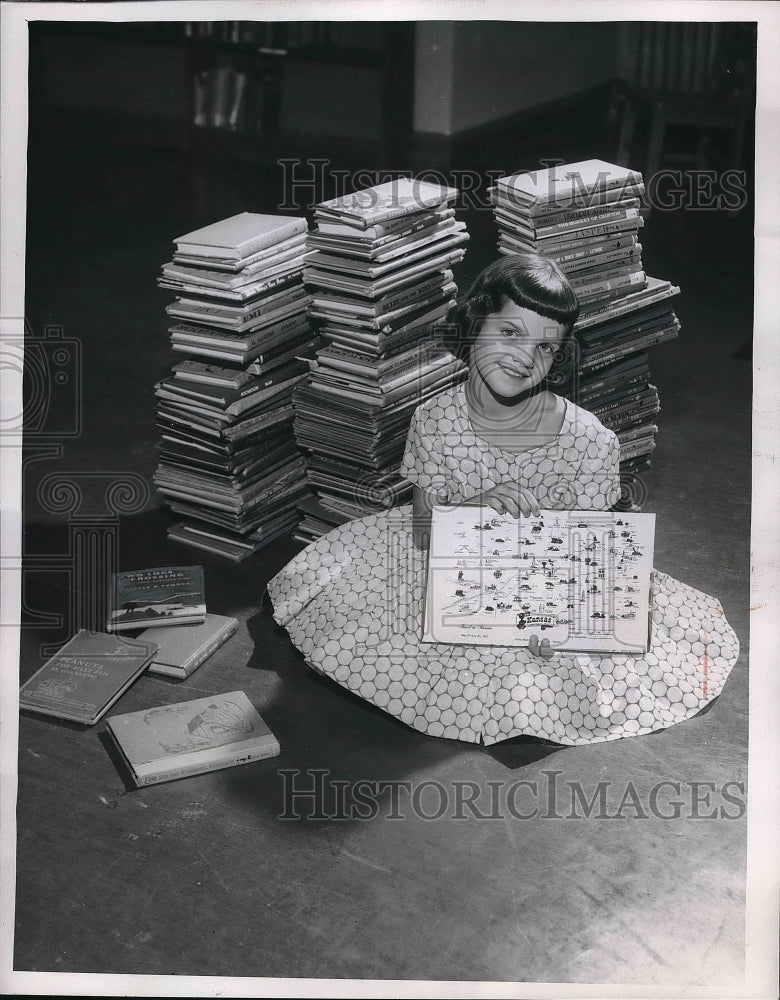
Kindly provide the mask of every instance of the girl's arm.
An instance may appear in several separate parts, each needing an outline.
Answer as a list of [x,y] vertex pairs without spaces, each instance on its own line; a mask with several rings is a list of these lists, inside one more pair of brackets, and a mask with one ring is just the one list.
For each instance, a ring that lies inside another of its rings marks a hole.
[[427,550],[430,539],[431,512],[433,505],[441,502],[436,491],[429,489],[423,489],[414,483],[412,499],[412,529],[414,544],[417,549],[421,551]]

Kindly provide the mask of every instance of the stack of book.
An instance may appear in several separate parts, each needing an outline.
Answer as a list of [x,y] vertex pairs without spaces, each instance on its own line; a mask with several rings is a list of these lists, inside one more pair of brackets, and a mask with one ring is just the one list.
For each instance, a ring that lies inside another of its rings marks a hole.
[[398,471],[412,413],[420,402],[465,378],[467,368],[442,346],[434,331],[453,302],[457,289],[452,268],[462,259],[468,235],[452,208],[458,190],[436,184],[401,178],[314,206],[316,227],[309,235],[304,280],[312,298],[309,314],[327,345],[317,351],[308,380],[295,391],[295,433],[299,446],[306,451],[309,483],[318,494],[299,503],[304,515],[295,537],[308,542],[336,525],[407,500],[412,486]]
[[647,349],[677,336],[680,325],[669,300],[680,291],[677,286],[644,273],[639,232],[645,222],[641,213],[644,182],[640,172],[594,159],[499,178],[493,190],[495,215],[499,228],[498,249],[506,255],[531,251],[554,259],[565,273],[580,301],[580,315],[575,327],[579,360],[572,378],[558,390],[597,415],[603,424],[617,432],[621,446],[621,475],[626,479],[649,466],[655,440],[660,403],[656,387],[651,383]]
[[176,299],[165,308],[174,325],[169,328],[173,350],[179,358],[169,375],[157,382],[157,420],[162,439],[154,481],[173,511],[187,518],[167,531],[172,539],[240,561],[266,543],[291,529],[297,520],[296,502],[307,491],[304,460],[297,448],[292,428],[294,387],[308,375],[308,359],[321,343],[308,324],[306,312],[309,301],[302,279],[307,225],[304,218],[242,213],[176,239],[173,260],[163,266],[158,286],[176,292]]

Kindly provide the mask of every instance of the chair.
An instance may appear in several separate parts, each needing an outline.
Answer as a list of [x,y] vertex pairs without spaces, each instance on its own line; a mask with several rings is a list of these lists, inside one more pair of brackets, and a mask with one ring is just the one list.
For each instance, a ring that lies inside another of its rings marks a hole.
[[745,23],[701,22],[623,22],[621,36],[619,78],[613,97],[612,116],[619,124],[616,159],[622,165],[635,164],[643,149],[645,157],[644,174],[647,183],[664,163],[681,163],[704,169],[713,165],[718,141],[722,144],[717,158],[732,168],[742,167],[745,141],[754,106],[756,26]]

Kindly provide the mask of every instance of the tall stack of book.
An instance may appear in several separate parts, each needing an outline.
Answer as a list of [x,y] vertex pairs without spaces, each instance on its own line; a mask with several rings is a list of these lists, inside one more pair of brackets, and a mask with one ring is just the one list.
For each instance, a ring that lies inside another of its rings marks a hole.
[[305,464],[293,437],[293,389],[309,372],[308,360],[321,342],[306,319],[309,300],[302,279],[306,245],[307,220],[297,217],[241,213],[175,239],[173,260],[163,265],[158,286],[176,292],[176,300],[167,306],[173,352],[179,357],[170,374],[157,383],[157,423],[162,437],[154,482],[172,510],[186,519],[168,528],[171,539],[239,561],[293,527],[298,519],[296,501],[306,493]]
[[649,466],[655,443],[660,402],[656,387],[651,382],[647,349],[677,336],[680,325],[669,300],[680,291],[677,286],[644,273],[639,232],[644,223],[640,208],[645,186],[640,172],[594,159],[499,178],[493,190],[495,215],[499,228],[498,251],[507,255],[531,251],[554,259],[565,273],[580,301],[580,315],[574,329],[578,347],[578,363],[571,379],[558,390],[597,415],[603,424],[617,432],[621,448],[621,475],[625,481]]
[[312,297],[310,313],[327,345],[317,352],[309,379],[295,391],[295,434],[300,447],[306,451],[308,481],[317,494],[299,503],[304,515],[295,537],[307,542],[340,523],[406,501],[412,486],[398,471],[412,413],[420,402],[465,378],[466,367],[442,346],[434,331],[453,302],[457,290],[452,269],[462,258],[468,235],[452,207],[458,190],[436,184],[401,178],[314,206],[316,227],[309,235],[304,280]]

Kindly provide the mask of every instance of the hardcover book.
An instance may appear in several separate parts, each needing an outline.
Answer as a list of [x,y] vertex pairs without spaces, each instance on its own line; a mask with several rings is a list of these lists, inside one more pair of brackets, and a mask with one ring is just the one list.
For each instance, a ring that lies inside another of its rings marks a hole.
[[139,638],[157,645],[157,651],[149,665],[149,672],[185,679],[234,634],[238,626],[237,618],[209,613],[201,624],[185,625],[173,629],[157,626],[144,630]]
[[205,590],[203,568],[197,565],[153,568],[114,573],[114,602],[108,623],[108,631],[140,629],[154,625],[169,626],[203,622],[206,615]]
[[424,181],[400,177],[387,182],[320,203],[315,212],[318,222],[327,220],[338,221],[348,220],[357,227],[363,229],[420,211],[443,206],[458,195],[456,189]]
[[88,725],[94,725],[144,670],[158,647],[152,642],[103,633],[80,630],[21,687],[19,698],[20,708]]
[[655,515],[608,512],[541,510],[539,516],[514,518],[479,505],[434,508],[432,514],[423,641],[527,647],[530,635],[548,638],[554,649],[590,652],[640,653],[648,650]]
[[135,782],[139,787],[276,756],[281,752],[278,741],[243,691],[234,691],[188,701],[115,716],[108,719],[107,728],[121,752]]
[[499,196],[512,205],[523,206],[539,204],[581,205],[587,207],[594,203],[589,200],[605,191],[621,190],[627,197],[632,197],[636,188],[642,184],[642,175],[638,171],[598,159],[590,159],[572,163],[560,164],[536,171],[531,171],[500,178],[496,182]]
[[307,227],[305,218],[243,212],[178,237],[174,241],[179,251],[194,256],[209,256],[231,260],[242,259],[306,231]]

